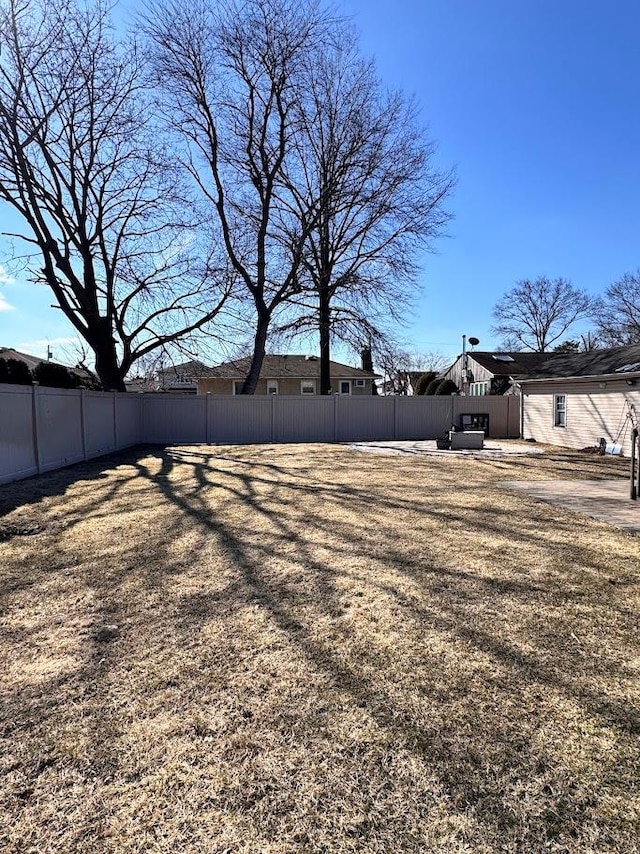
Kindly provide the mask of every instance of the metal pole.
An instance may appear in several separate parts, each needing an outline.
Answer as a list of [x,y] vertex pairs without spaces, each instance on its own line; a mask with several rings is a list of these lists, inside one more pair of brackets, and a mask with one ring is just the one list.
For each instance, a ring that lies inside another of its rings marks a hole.
[[[638,435],[636,442],[637,447],[636,448],[636,497],[640,491],[640,435]],[[637,427],[636,429],[636,434],[640,433]]]
[[636,474],[637,462],[638,428],[633,428],[631,436],[631,452],[630,475],[630,500],[637,500],[637,491]]

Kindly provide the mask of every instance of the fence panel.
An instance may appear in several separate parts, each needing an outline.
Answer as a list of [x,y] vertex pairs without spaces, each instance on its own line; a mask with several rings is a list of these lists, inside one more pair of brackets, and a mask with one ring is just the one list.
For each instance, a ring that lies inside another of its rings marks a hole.
[[37,424],[37,441],[39,460],[39,470],[43,472],[73,464],[84,459],[80,392],[76,390],[58,389],[33,386]]
[[397,396],[396,400],[397,412],[397,440],[431,440],[440,437],[451,428],[453,416],[452,401],[451,397]]
[[363,396],[345,396],[335,396],[336,414],[336,441],[358,441],[393,440],[395,436],[395,398],[391,397]]
[[85,446],[87,459],[116,451],[116,445],[114,431],[114,397],[112,393],[90,392],[84,392],[84,412]]
[[272,396],[229,396],[207,395],[209,403],[209,441],[213,443],[248,444],[272,442],[273,433],[273,409]]
[[514,406],[510,401],[510,396],[453,396],[455,424],[459,422],[459,416],[463,414],[489,414],[489,437],[494,438],[517,438],[519,434],[519,398],[514,397],[517,416],[515,412],[510,413]]
[[143,441],[142,426],[142,416],[143,396],[139,394],[119,394],[114,396],[116,409],[115,417],[116,431],[116,447],[121,449],[133,446]]
[[274,427],[272,441],[277,442],[331,442],[335,440],[335,405],[338,398],[322,396],[315,397],[282,397],[274,395],[272,401],[274,408]]
[[516,438],[522,436],[522,396],[509,395],[506,397],[508,405],[508,434],[509,438]]
[[0,384],[0,484],[31,476],[38,472],[38,467],[33,430],[33,394],[32,387]]
[[143,429],[143,440],[148,443],[167,444],[181,443],[183,444],[207,442],[206,423],[207,419],[206,406],[207,397],[203,396],[175,394],[144,394],[143,399],[144,414]]

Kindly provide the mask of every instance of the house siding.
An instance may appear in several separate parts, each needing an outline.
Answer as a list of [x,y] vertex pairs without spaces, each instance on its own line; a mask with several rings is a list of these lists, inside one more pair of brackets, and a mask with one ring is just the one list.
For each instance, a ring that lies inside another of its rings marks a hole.
[[[468,383],[463,378],[463,356],[460,356],[448,370],[443,374],[443,378],[453,380],[459,389],[466,392],[468,389]],[[467,354],[468,364],[468,369],[472,372],[475,382],[491,381],[493,374],[474,360],[471,354]]]
[[[635,407],[636,417],[640,416],[640,390],[621,381],[594,380],[586,382],[568,381],[523,385],[523,435],[525,439],[532,438],[539,442],[575,449],[596,445],[600,438],[604,437],[608,443],[620,443],[625,456],[631,452],[631,433],[632,425],[629,420],[623,428],[628,402]],[[559,394],[566,395],[566,427],[554,427],[554,397]],[[621,426],[622,434],[618,436]]]
[[[462,354],[446,372],[442,375],[444,379],[450,379],[455,383],[462,393],[469,394],[470,383],[463,379],[463,368],[464,362]],[[468,369],[473,374],[473,383],[486,382],[491,382],[496,375],[490,370],[474,360],[472,352],[467,354],[468,365]],[[518,394],[519,390],[516,385],[512,385],[505,394]],[[503,373],[500,377],[507,378]]]
[[[198,381],[198,393],[202,395],[207,393],[221,395],[233,394],[233,385],[236,380],[229,378],[203,378]],[[277,378],[279,395],[300,396],[302,378],[284,377]],[[365,379],[365,387],[356,387],[355,378],[345,377],[332,377],[332,388],[337,392],[340,380],[351,380],[351,395],[372,395],[372,379]],[[267,378],[258,380],[255,395],[267,395]],[[316,395],[319,391],[320,379],[316,377],[307,379],[314,379],[316,386]]]

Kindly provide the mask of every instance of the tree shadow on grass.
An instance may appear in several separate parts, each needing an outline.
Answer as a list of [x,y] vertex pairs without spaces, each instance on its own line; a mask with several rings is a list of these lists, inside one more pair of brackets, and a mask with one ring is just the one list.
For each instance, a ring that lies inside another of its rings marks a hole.
[[[484,737],[493,745],[489,752],[449,731],[432,732],[415,721],[410,708],[400,709],[392,696],[358,672],[359,667],[319,640],[306,619],[300,617],[298,596],[287,581],[274,582],[264,570],[270,554],[223,521],[206,500],[206,492],[217,472],[204,457],[189,460],[195,485],[177,491],[168,476],[176,461],[186,461],[170,451],[162,456],[161,474],[154,478],[142,464],[139,473],[154,480],[164,496],[225,548],[243,582],[245,597],[262,608],[315,668],[327,674],[334,686],[349,693],[356,704],[367,709],[379,724],[436,770],[452,802],[462,808],[473,807],[476,816],[491,825],[497,838],[514,824],[510,806],[502,802],[496,782],[527,771],[527,740],[504,746],[505,738],[514,740],[516,729],[502,720],[484,726]],[[517,708],[518,680],[548,688],[581,705],[585,712],[629,735],[638,731],[637,715],[622,702],[611,701],[572,678],[572,665],[583,664],[578,654],[564,652],[561,660],[550,663],[547,650],[542,657],[503,640],[470,617],[469,606],[477,604],[478,584],[492,588],[492,596],[513,595],[535,608],[547,594],[546,584],[478,578],[468,571],[452,569],[433,559],[414,569],[406,565],[404,551],[389,544],[382,555],[377,549],[376,559],[394,566],[419,586],[427,576],[452,581],[459,595],[456,603],[447,605],[445,597],[439,596],[436,608],[423,608],[396,588],[382,585],[382,589],[421,625],[458,639],[494,662],[497,668],[514,673],[514,682],[508,686],[491,685]],[[341,593],[336,589],[336,570],[315,559],[306,543],[301,522],[282,502],[276,505],[263,501],[255,489],[262,476],[259,463],[241,473],[224,471],[236,485],[225,487],[254,514],[265,517],[280,537],[296,543],[297,559],[317,580],[314,606],[318,615],[333,617],[342,615]],[[593,806],[591,799],[566,802],[562,821],[536,824],[534,832],[553,839],[562,832],[572,834]],[[365,506],[375,498],[374,491],[328,484],[322,489],[314,488],[321,508],[331,501]],[[205,620],[216,615],[223,595],[212,601],[200,594],[182,601],[190,629],[194,618]],[[426,506],[394,499],[386,509],[402,509],[432,515],[444,514],[450,520],[456,508]],[[486,534],[501,531],[500,515],[488,509],[483,518],[475,519],[478,530]],[[366,547],[352,540],[343,553],[369,558]],[[310,527],[328,530],[321,511],[304,523]],[[520,535],[537,546],[544,546],[544,534],[520,531]],[[498,773],[488,773],[487,760],[498,763]],[[581,556],[596,569],[599,561],[585,554]],[[295,491],[306,490],[305,484],[286,484]],[[229,595],[236,595],[241,589],[236,581]],[[376,587],[375,575],[363,581]],[[335,546],[338,564],[342,549]],[[426,597],[434,588],[427,585]]]
[[[85,665],[76,678],[96,692],[90,735],[92,772],[108,778],[120,772],[118,714],[110,708],[110,687],[121,677],[126,655],[126,625],[145,596],[152,596],[173,622],[168,638],[154,638],[154,631],[166,631],[159,614],[149,611],[147,639],[168,653],[170,643],[188,644],[198,632],[222,623],[222,630],[250,605],[275,628],[334,692],[350,697],[350,706],[370,716],[387,737],[390,752],[408,751],[435,776],[452,813],[471,815],[495,850],[534,851],[563,838],[580,851],[582,824],[592,821],[597,798],[581,780],[564,780],[555,758],[531,747],[530,737],[546,724],[522,699],[522,687],[544,698],[549,691],[580,708],[600,726],[614,726],[622,740],[634,733],[635,719],[627,707],[590,687],[594,677],[613,685],[619,676],[611,660],[590,667],[587,680],[574,677],[585,665],[577,646],[563,647],[551,662],[548,637],[524,635],[520,644],[490,624],[505,599],[515,600],[521,613],[543,608],[560,593],[564,578],[573,582],[563,601],[578,605],[583,597],[581,572],[594,580],[607,561],[588,547],[578,548],[571,567],[554,566],[554,578],[523,574],[504,577],[497,553],[495,572],[481,572],[435,545],[423,553],[411,546],[410,532],[397,527],[393,536],[386,537],[380,520],[399,516],[433,526],[436,542],[439,525],[473,526],[474,533],[487,539],[507,529],[547,556],[561,537],[571,535],[571,521],[555,521],[555,541],[534,527],[522,526],[503,509],[460,504],[433,491],[427,498],[404,495],[401,487],[387,495],[373,482],[364,487],[341,482],[333,464],[320,469],[310,462],[276,465],[259,453],[244,461],[236,454],[154,449],[147,457],[129,456],[137,483],[146,481],[145,500],[173,509],[161,530],[154,530],[152,566],[137,565],[124,548],[121,563],[87,577],[101,619],[120,624],[124,641],[105,645],[88,636]],[[384,646],[343,650],[330,633],[347,638],[351,630],[344,619],[350,597],[367,590],[396,605],[399,629],[416,640],[415,659],[395,662]],[[223,555],[229,574],[214,591],[193,589],[174,599],[171,577],[190,573],[208,547]],[[106,483],[82,502],[83,514],[107,515],[133,473],[121,483]],[[317,710],[293,708],[286,712],[302,741],[316,738],[323,719]],[[169,658],[166,673],[157,675],[147,689],[158,694],[184,683],[190,674],[171,670]],[[432,634],[441,639],[449,656],[465,655],[460,668],[442,664],[426,642]],[[530,783],[538,798],[518,806],[517,789]],[[362,825],[360,845],[374,844],[376,828]],[[193,536],[178,558],[174,545],[187,528]],[[210,666],[207,650],[198,650],[193,668]],[[393,567],[397,583],[375,572],[381,566]],[[419,711],[425,703],[436,715],[431,722]],[[241,507],[241,525],[234,524],[231,508]],[[67,523],[70,529],[82,517],[76,508]],[[280,561],[287,571],[277,574],[272,568]],[[34,714],[28,699],[23,715]],[[43,690],[56,692],[54,679]],[[246,710],[238,709],[239,729]],[[404,686],[402,693],[395,689],[398,678]],[[309,536],[317,533],[322,548]],[[275,840],[273,827],[264,835]],[[422,657],[418,640],[425,637]],[[327,626],[326,638],[317,626]]]

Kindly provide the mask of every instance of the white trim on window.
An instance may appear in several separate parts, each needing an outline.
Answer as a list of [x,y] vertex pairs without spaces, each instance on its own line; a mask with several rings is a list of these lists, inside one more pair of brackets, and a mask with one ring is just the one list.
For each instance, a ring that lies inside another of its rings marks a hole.
[[484,381],[480,382],[476,382],[470,383],[468,392],[469,396],[481,396],[488,395],[489,391],[490,385],[489,381]]
[[355,386],[360,388],[365,386],[365,380],[360,378],[355,380]]
[[302,395],[316,395],[316,385],[315,380],[301,380],[301,384],[300,387]]
[[567,398],[566,394],[554,394],[554,427],[566,428],[567,408]]
[[268,379],[266,382],[267,394],[272,394],[279,395],[278,379]]
[[351,380],[339,380],[339,393],[342,395],[351,395]]
[[243,380],[232,380],[232,394],[237,395],[241,394],[241,392],[244,382]]

